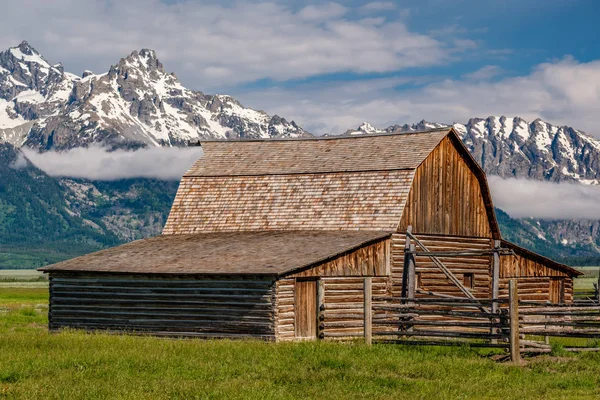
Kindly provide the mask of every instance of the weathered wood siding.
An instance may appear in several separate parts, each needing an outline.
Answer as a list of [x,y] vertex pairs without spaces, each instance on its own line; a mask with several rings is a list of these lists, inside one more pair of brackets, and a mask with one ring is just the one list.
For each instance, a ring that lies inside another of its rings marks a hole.
[[[364,278],[341,277],[339,278],[322,278],[324,289],[324,302],[325,306],[344,306],[349,308],[326,310],[324,314],[325,318],[321,322],[324,326],[324,332],[327,334],[333,334],[341,336],[352,336],[363,335],[364,331]],[[391,295],[391,283],[389,278],[383,277],[374,277],[372,280],[372,290],[373,296],[387,296]],[[378,302],[373,302],[373,304],[381,304]]]
[[518,255],[502,257],[501,258],[500,278],[535,277],[569,277],[568,273],[553,268],[538,261]]
[[50,273],[50,291],[49,326],[51,330],[67,327],[93,330],[132,331],[157,335],[242,338],[249,337],[273,340],[275,336],[274,309],[274,279],[257,277],[199,276],[92,274],[70,273]]
[[[470,289],[474,296],[480,298],[489,298],[491,291],[491,256],[470,256],[468,257],[438,257],[444,264],[462,283],[465,274],[473,274],[473,289]],[[415,261],[415,270],[418,276],[417,283],[420,283],[420,289],[453,296],[464,297],[463,293],[437,268],[429,257],[418,256]],[[430,251],[488,250],[492,248],[492,240],[488,238],[468,237],[457,237],[419,234],[417,236]],[[392,236],[392,275],[394,296],[400,296],[402,287],[402,278],[404,258],[405,234],[398,233]],[[417,245],[417,251],[421,250]]]
[[500,270],[500,296],[508,297],[508,281],[513,278],[517,278],[519,295],[521,300],[535,300],[555,302],[560,302],[560,299],[567,303],[573,302],[573,280],[567,272],[556,269],[537,260],[522,256],[517,254],[513,256],[501,257]]
[[290,275],[288,277],[318,277],[341,276],[388,276],[390,272],[391,239],[387,239],[364,246],[358,249],[341,255],[332,260],[323,263],[315,267]]
[[[562,283],[558,285],[553,285],[552,280],[556,278],[546,277],[518,277],[517,282],[518,292],[520,300],[537,301],[560,302],[561,297],[565,303],[573,303],[573,279],[570,277],[564,277],[558,278]],[[508,288],[509,280],[514,278],[501,278],[499,288],[499,298],[508,298]],[[557,292],[559,289],[563,289],[564,293]]]
[[493,237],[479,180],[447,136],[429,155],[417,169],[399,227],[399,231],[404,232],[410,224],[413,228],[413,234],[426,233],[444,235],[472,237]]

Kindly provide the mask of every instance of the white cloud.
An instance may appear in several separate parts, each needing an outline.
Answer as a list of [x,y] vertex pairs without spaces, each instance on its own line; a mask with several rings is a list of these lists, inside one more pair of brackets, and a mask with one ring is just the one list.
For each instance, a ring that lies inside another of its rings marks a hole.
[[109,152],[100,147],[92,147],[88,148],[76,148],[66,152],[52,152],[40,153],[23,147],[22,152],[33,164],[51,176],[63,176],[96,180],[114,180],[132,178],[152,178],[164,180],[177,180],[203,155],[201,147],[179,148],[147,148],[135,151],[120,150]]
[[463,78],[467,80],[478,81],[483,81],[488,80],[497,76],[503,73],[504,71],[502,68],[496,65],[487,65],[473,72],[463,75]]
[[383,11],[387,11],[396,9],[396,5],[392,2],[388,1],[373,1],[375,2],[370,2],[365,4],[360,7],[360,11],[362,12],[369,13]]
[[287,3],[266,2],[202,3],[189,0],[165,3],[158,0],[99,1],[91,0],[23,0],[16,8],[13,3],[0,4],[3,14],[0,26],[0,48],[12,47],[25,38],[53,63],[62,61],[67,70],[78,73],[86,69],[102,72],[135,49],[153,48],[170,71],[175,71],[185,84],[194,88],[209,90],[260,79],[285,80],[339,72],[373,73],[395,71],[410,67],[429,66],[449,62],[452,53],[465,50],[460,43],[454,44],[437,40],[427,35],[409,31],[405,24],[395,21],[374,24],[372,20],[353,20],[347,13],[348,9],[337,3],[323,3],[296,9]]
[[314,5],[309,5],[305,7],[298,12],[298,16],[304,20],[309,21],[321,21],[338,18],[342,16],[347,13],[347,8],[337,3],[324,3],[326,4]]
[[505,211],[511,216],[515,218],[533,217],[543,219],[600,219],[600,186],[587,186],[575,183],[558,183],[511,178],[506,180],[496,176],[488,177],[495,206]]
[[[581,64],[569,57],[561,60],[536,66],[529,75],[505,78],[496,81],[476,80],[438,80],[431,82],[435,77],[412,78],[416,88],[396,90],[396,86],[403,83],[391,78],[366,80],[355,82],[309,84],[291,89],[276,88],[250,93],[240,93],[239,97],[247,103],[293,119],[302,126],[317,133],[340,133],[365,121],[379,127],[385,127],[394,123],[413,123],[423,119],[443,123],[466,122],[469,118],[496,115],[520,116],[528,120],[541,118],[554,124],[569,125],[600,138],[598,114],[600,107],[600,60]],[[482,70],[475,73],[482,79]],[[404,83],[411,80],[404,77]]]

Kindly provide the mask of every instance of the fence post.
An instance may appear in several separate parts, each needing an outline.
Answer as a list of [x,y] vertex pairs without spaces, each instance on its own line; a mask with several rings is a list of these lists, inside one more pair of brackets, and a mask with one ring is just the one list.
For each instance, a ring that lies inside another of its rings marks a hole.
[[[411,240],[409,235],[412,231],[412,226],[409,225],[407,228],[407,233],[405,237],[404,258],[402,280],[402,284],[401,297],[403,298],[407,297],[408,293],[408,289],[409,259],[409,255],[411,243]],[[404,303],[406,301],[401,301]]]
[[414,252],[416,251],[416,247],[414,244],[410,244],[410,248],[409,249],[410,253],[408,257],[408,262],[407,264],[408,272],[407,287],[408,285],[407,297],[410,299],[414,299],[416,290],[416,278],[415,263]]
[[364,280],[364,334],[365,342],[368,346],[372,344],[372,277],[365,277]]
[[[499,296],[499,288],[500,260],[498,248],[499,249],[501,245],[501,240],[494,240],[494,250],[492,264],[492,298],[493,300],[491,309],[493,316],[497,316],[499,307],[497,300]],[[498,328],[492,328],[491,333],[496,335],[499,331]],[[496,344],[498,342],[497,339],[493,339],[492,343]],[[496,321],[492,317],[491,322]]]
[[518,308],[519,304],[517,279],[511,279],[509,282],[509,307],[510,329],[510,344],[511,362],[520,363],[519,322],[519,313]]
[[599,271],[598,279],[595,290],[596,291],[595,296],[596,294],[596,303],[599,304],[600,304],[600,268]]
[[317,284],[317,337],[320,339],[324,338],[324,331],[323,333],[322,323],[324,319],[323,315],[324,307],[324,283],[322,279],[318,279]]

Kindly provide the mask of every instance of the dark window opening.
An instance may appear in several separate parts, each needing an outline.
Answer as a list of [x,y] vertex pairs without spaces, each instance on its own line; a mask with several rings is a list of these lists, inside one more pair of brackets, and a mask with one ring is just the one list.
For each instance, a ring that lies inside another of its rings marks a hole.
[[472,273],[465,273],[463,276],[463,283],[466,288],[474,289],[474,274]]

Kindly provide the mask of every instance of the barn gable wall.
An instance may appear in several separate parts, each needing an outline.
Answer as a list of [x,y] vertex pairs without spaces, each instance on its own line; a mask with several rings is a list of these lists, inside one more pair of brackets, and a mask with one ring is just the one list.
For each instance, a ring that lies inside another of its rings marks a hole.
[[317,266],[300,271],[286,276],[295,278],[300,277],[319,277],[352,276],[356,277],[365,276],[388,276],[390,273],[390,257],[391,245],[390,238],[386,240],[377,242],[346,253],[338,256],[331,260],[322,263]]
[[479,180],[455,146],[449,137],[445,137],[441,142],[429,155],[415,171],[415,175],[399,227],[399,232],[405,232],[408,226],[412,225],[413,233],[420,233],[472,237],[493,237],[490,223]]

